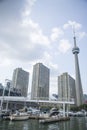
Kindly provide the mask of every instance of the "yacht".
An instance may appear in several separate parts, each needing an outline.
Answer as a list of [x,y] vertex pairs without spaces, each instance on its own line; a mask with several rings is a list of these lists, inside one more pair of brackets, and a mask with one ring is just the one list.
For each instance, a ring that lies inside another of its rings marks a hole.
[[25,112],[18,112],[18,110],[15,114],[11,114],[9,117],[11,121],[15,121],[28,120],[29,118],[29,114],[28,114]]

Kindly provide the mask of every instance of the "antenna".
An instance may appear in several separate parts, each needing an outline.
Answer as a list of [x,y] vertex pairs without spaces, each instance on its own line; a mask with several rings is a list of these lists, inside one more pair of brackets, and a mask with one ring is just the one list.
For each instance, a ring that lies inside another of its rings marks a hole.
[[72,30],[73,28],[73,34],[75,38],[75,26],[73,24]]
[[74,25],[72,26],[73,32],[74,38],[73,36],[74,40],[74,45],[76,48],[76,38],[75,33],[76,35],[75,30],[75,26]]

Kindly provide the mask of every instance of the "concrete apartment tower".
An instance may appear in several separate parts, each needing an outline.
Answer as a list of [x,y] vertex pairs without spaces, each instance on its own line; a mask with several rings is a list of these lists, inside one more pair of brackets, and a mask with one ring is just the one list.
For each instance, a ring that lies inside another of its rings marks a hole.
[[75,99],[76,99],[75,88],[75,79],[74,79],[66,72],[64,73],[59,76],[58,77],[58,99],[61,101],[69,101],[74,98]]
[[20,90],[22,95],[22,96],[26,97],[27,95],[28,90],[29,76],[29,72],[24,71],[22,68],[16,68],[13,73],[13,77],[12,81],[13,87]]
[[38,99],[42,100],[46,100],[49,99],[49,69],[41,63],[38,63],[34,65],[33,68],[33,75],[32,82],[31,95],[31,99],[38,100]]
[[75,79],[76,93],[76,105],[79,106],[83,104],[83,93],[81,81],[80,72],[79,66],[78,55],[80,50],[79,49],[76,44],[76,38],[74,34],[74,48],[72,50],[73,55],[74,53],[75,61],[75,73],[76,81]]

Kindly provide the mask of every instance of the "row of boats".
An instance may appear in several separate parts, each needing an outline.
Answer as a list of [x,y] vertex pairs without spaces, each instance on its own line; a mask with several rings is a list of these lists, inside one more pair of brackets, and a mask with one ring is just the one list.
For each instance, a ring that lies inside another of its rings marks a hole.
[[18,110],[20,111],[17,110],[13,113],[12,113],[9,111],[5,111],[5,110],[1,112],[3,113],[0,113],[0,118],[3,119],[8,119],[12,121],[15,120],[26,120],[30,118],[44,118],[47,116],[43,116],[47,114],[42,114],[41,115],[40,110],[36,109],[34,109],[30,107],[27,111],[23,110]]
[[[28,120],[29,118],[46,119],[50,117],[59,117],[57,118],[62,117],[63,117],[63,111],[57,111],[54,109],[52,110],[48,113],[41,112],[40,110],[29,107],[31,108],[27,109],[27,111],[21,111],[23,110],[17,111],[16,109],[15,113],[11,113],[10,111],[2,111],[2,113],[0,113],[0,118],[3,119],[8,119],[12,121],[15,120]],[[81,116],[79,117],[83,116],[87,116],[87,112],[85,111],[80,111],[78,112],[68,112],[68,116]]]

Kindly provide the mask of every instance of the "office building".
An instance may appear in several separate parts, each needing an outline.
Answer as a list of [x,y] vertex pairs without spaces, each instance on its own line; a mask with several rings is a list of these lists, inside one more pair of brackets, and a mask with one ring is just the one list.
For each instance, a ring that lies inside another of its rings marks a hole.
[[75,88],[75,79],[73,79],[68,73],[64,73],[59,76],[58,77],[58,99],[61,101],[65,101],[63,100],[68,101],[69,101],[73,99],[75,100],[76,99]]
[[22,96],[26,96],[25,97],[27,96],[28,88],[29,76],[29,72],[24,71],[22,68],[16,68],[13,73],[13,77],[12,81],[13,87],[21,91]]
[[76,44],[76,38],[74,35],[74,48],[72,50],[73,55],[74,53],[75,63],[75,78],[77,79],[75,79],[76,93],[76,105],[79,106],[83,104],[83,93],[81,81],[80,72],[79,66],[78,55],[80,50],[79,49]]
[[34,65],[33,70],[32,86],[31,95],[31,99],[40,99],[44,100],[47,99],[45,100],[49,99],[49,69],[41,63],[38,63]]

